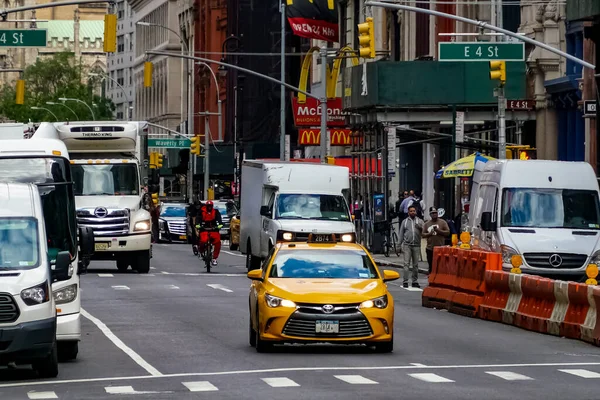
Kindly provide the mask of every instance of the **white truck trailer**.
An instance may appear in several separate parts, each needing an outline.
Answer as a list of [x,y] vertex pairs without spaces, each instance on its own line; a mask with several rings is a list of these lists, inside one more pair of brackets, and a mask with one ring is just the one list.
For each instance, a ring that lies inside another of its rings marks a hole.
[[258,268],[261,260],[267,257],[270,250],[279,241],[306,241],[311,233],[325,241],[335,233],[337,241],[355,242],[355,227],[348,207],[349,183],[349,168],[334,165],[291,162],[277,162],[254,160],[245,160],[242,169],[240,236],[240,248],[242,253],[246,255],[246,265],[248,270]]
[[32,138],[41,137],[54,137],[60,139],[66,145],[71,158],[77,213],[77,219],[79,226],[93,227],[95,239],[95,251],[92,260],[115,260],[118,270],[125,271],[129,266],[140,273],[148,273],[150,269],[151,249],[151,218],[149,212],[143,208],[145,167],[143,163],[146,151],[146,122],[93,121],[91,122],[64,122],[41,125]]

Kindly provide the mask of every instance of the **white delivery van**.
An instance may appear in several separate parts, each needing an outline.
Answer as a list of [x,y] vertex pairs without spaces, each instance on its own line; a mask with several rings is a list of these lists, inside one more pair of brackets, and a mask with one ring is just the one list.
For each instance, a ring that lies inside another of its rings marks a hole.
[[38,189],[34,184],[12,183],[0,183],[0,364],[5,365],[9,363],[30,364],[42,378],[56,377],[58,373],[57,344],[56,338],[57,322],[56,304],[51,292],[53,282],[65,281],[69,279],[71,257],[68,251],[60,251],[54,256],[55,262],[51,265],[46,236],[43,207]]
[[95,251],[92,260],[114,260],[118,269],[124,271],[130,267],[140,273],[148,273],[150,269],[151,249],[151,216],[143,207],[143,190],[145,171],[143,164],[146,134],[147,124],[143,122],[128,121],[124,122],[104,121],[92,121],[94,122],[42,123],[31,139],[43,137],[55,138],[63,141],[68,150],[71,160],[77,211],[77,219],[79,226],[90,227],[94,230],[95,240]]
[[540,275],[583,275],[589,262],[600,263],[600,219],[599,188],[594,171],[588,163],[539,160],[499,160],[476,164],[470,204],[469,222],[476,245],[484,249],[503,253],[503,269],[510,270],[512,256],[517,255],[521,257],[523,264],[521,268],[524,273]]
[[245,160],[242,165],[241,206],[240,235],[240,249],[247,257],[246,265],[248,270],[258,268],[261,260],[266,257],[272,247],[279,241],[306,241],[311,233],[326,241],[335,233],[337,241],[355,242],[355,227],[348,207],[349,183],[349,171],[347,167],[325,164],[290,162],[277,162],[253,160]]
[[62,360],[76,359],[78,352],[78,345],[81,338],[81,316],[80,275],[85,273],[94,247],[94,239],[92,229],[88,227],[77,227],[75,200],[68,152],[64,144],[57,139],[21,139],[19,140],[0,140],[0,182],[33,183],[37,185],[41,198],[45,225],[46,239],[50,260],[54,260],[59,252],[65,252],[71,255],[71,267],[68,279],[56,281],[51,285],[57,309],[57,334],[59,357]]

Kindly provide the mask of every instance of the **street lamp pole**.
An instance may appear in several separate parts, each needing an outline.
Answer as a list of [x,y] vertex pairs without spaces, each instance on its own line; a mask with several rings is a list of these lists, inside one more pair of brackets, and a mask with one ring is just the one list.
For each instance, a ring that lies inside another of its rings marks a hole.
[[29,107],[33,110],[43,110],[51,114],[56,120],[58,123],[58,119],[56,115],[50,110],[46,108],[33,106],[31,107]]
[[75,111],[66,105],[67,104],[62,103],[52,102],[50,101],[45,103],[48,105],[57,105],[62,106],[68,109],[75,115],[77,121],[79,118],[75,112],[73,112]]
[[118,81],[111,77],[106,74],[94,73],[89,72],[91,73],[88,73],[89,76],[98,77],[102,77],[104,81],[105,79],[109,79],[115,83],[122,91],[124,95],[125,101],[127,102],[126,109],[127,118],[128,122],[130,120],[129,115],[129,99],[127,95],[126,91],[122,85],[118,83]]
[[79,99],[73,98],[59,98],[59,100],[64,102],[67,101],[75,101],[84,104],[89,110],[92,116],[92,120],[94,121],[96,120],[95,115],[92,108],[85,102]]
[[217,113],[219,118],[218,121],[218,140],[221,141],[225,139],[223,139],[222,124],[222,102],[220,98],[220,87],[215,73],[209,65],[205,62],[200,61],[195,63],[198,65],[202,65],[209,70],[212,77],[215,83],[216,88],[217,102]]

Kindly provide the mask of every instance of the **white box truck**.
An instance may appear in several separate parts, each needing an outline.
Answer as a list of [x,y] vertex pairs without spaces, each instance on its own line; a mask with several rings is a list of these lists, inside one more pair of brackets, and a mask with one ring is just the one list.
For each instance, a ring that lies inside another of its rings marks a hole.
[[95,251],[92,260],[115,260],[117,268],[121,271],[127,270],[129,266],[140,273],[148,273],[150,269],[151,249],[151,218],[149,212],[143,208],[145,167],[143,165],[146,122],[137,122],[93,121],[94,122],[42,123],[32,138],[47,137],[54,137],[64,142],[71,158],[77,213],[77,219],[79,226],[93,227],[95,238]]
[[57,335],[59,358],[63,360],[76,359],[78,352],[78,345],[81,338],[81,316],[80,275],[85,273],[94,247],[94,238],[91,228],[77,226],[75,203],[69,158],[66,148],[61,141],[53,139],[0,140],[0,183],[12,182],[19,183],[33,183],[38,186],[42,204],[47,248],[51,264],[60,252],[66,252],[71,255],[71,265],[68,278],[52,282],[52,290],[57,312]]
[[499,160],[476,164],[470,203],[469,224],[472,228],[475,244],[484,249],[502,253],[504,270],[510,270],[512,256],[518,256],[522,261],[521,270],[525,273],[540,275],[572,275],[582,277],[589,263],[600,264],[600,194],[596,176],[590,164],[583,162],[569,162],[542,160]]
[[348,205],[349,188],[349,168],[334,165],[291,162],[277,162],[254,160],[245,160],[242,167],[240,234],[240,248],[242,253],[246,255],[246,265],[248,270],[258,268],[261,260],[267,257],[270,250],[278,241],[307,241],[310,233],[317,235],[325,240],[335,233],[337,241],[355,242],[355,229]]
[[[57,338],[57,305],[51,293],[53,282],[68,281],[71,261],[71,257],[68,251],[59,251],[54,256],[50,255],[47,241],[46,225],[44,221],[44,210],[38,189],[35,184],[13,183],[2,183],[0,185],[0,344],[0,364],[5,365],[9,363],[22,364],[31,364],[41,378],[50,378],[58,376]],[[52,266],[50,257],[55,257]]]

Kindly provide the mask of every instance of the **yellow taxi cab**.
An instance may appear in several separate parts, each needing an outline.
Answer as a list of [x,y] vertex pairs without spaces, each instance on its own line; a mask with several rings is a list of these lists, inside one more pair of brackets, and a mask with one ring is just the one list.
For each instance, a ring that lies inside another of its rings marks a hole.
[[259,352],[269,351],[274,344],[291,343],[317,343],[322,342],[338,344],[362,343],[372,346],[379,352],[393,352],[394,302],[385,282],[400,279],[398,272],[378,269],[373,259],[363,246],[355,243],[336,243],[334,234],[329,242],[314,243],[310,234],[308,242],[297,242],[279,243],[274,246],[260,269],[248,271],[248,278],[252,280],[249,298],[250,325],[249,330],[249,342]]
[[240,217],[239,213],[232,217],[230,221],[229,236],[230,244],[229,246],[231,251],[235,251],[239,249],[240,231]]

